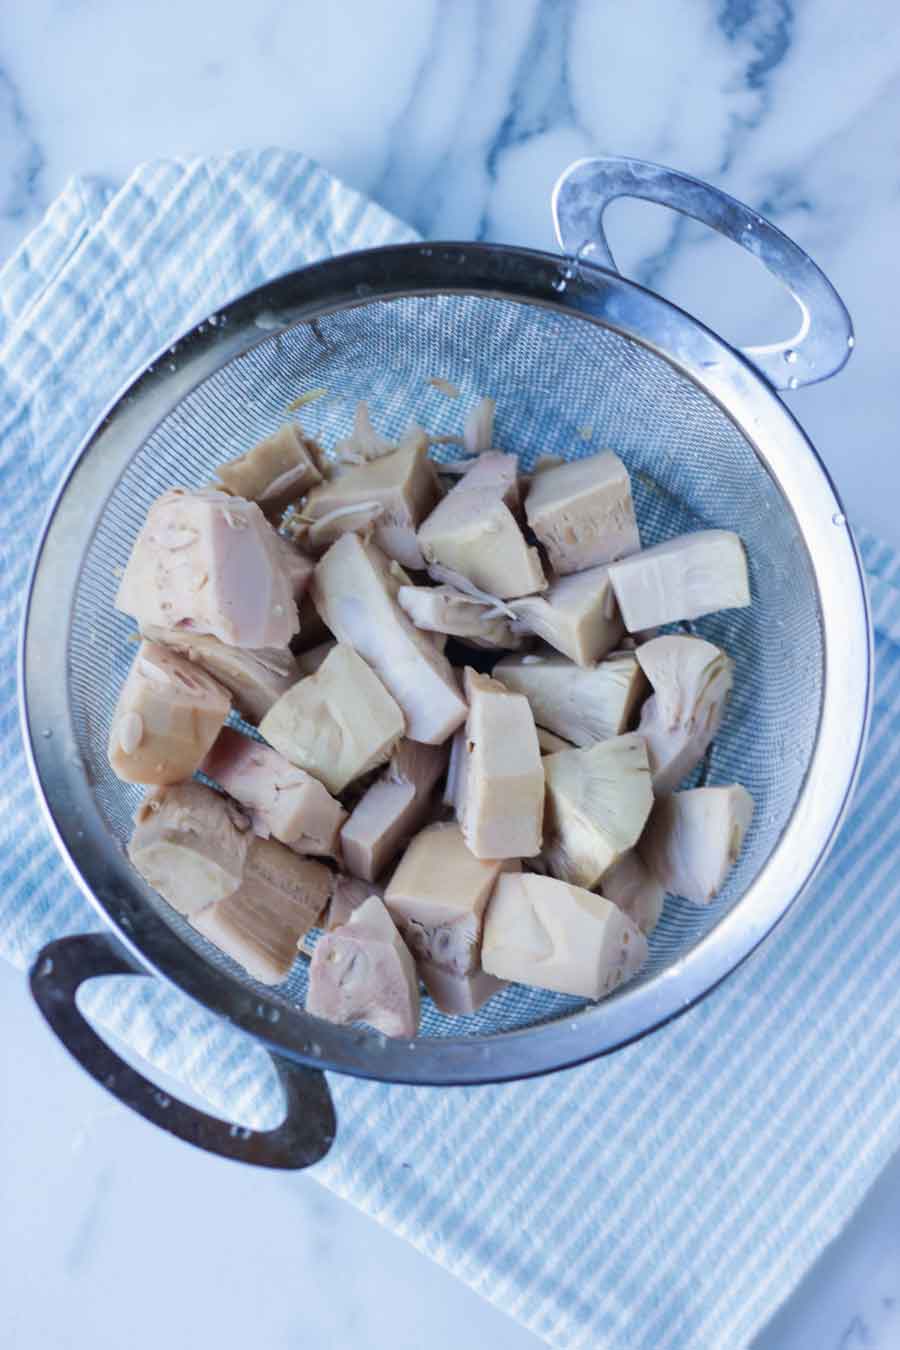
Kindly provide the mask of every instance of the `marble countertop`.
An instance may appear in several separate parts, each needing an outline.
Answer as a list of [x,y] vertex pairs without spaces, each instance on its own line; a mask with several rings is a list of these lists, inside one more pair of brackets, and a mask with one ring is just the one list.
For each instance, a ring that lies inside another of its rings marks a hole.
[[[554,179],[571,159],[602,150],[666,162],[715,182],[769,216],[814,256],[840,290],[856,322],[857,350],[843,374],[788,399],[835,477],[851,517],[900,546],[896,428],[900,423],[900,390],[891,338],[900,282],[898,160],[900,117],[900,14],[888,0],[863,0],[852,8],[830,0],[355,0],[334,4],[223,4],[221,0],[33,0],[5,9],[0,50],[0,255],[10,253],[71,175],[87,171],[117,184],[141,159],[271,144],[300,148],[432,237],[477,237],[553,248],[548,198]],[[132,1119],[77,1071],[38,1023],[19,977],[1,971],[0,1004],[8,1033],[0,1060],[3,1213],[16,1215],[12,1254],[0,1266],[5,1321],[12,1312],[15,1347],[119,1347],[125,1326],[133,1350],[160,1343],[326,1347],[451,1346],[460,1340],[518,1350],[538,1342],[425,1260],[305,1178],[262,1177],[200,1156]],[[617,202],[606,222],[621,269],[679,302],[736,342],[785,338],[796,323],[792,304],[747,255],[661,209]],[[829,1302],[806,1289],[772,1329],[766,1348],[895,1345],[899,1326],[885,1264],[859,1258],[874,1230],[868,1227],[852,1252],[829,1256]],[[880,1215],[900,1209],[896,1182]]]

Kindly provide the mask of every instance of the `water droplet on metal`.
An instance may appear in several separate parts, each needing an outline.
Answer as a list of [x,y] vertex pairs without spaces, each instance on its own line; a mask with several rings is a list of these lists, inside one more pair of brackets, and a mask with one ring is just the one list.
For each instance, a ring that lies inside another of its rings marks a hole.
[[43,960],[39,966],[38,973],[41,976],[48,976],[53,973],[54,965],[53,959],[48,957]]
[[567,280],[565,276],[561,276],[552,282],[552,288],[558,293],[564,293],[567,287]]
[[795,364],[798,359],[798,355],[795,349],[787,349],[784,353],[784,360],[789,364]]
[[51,729],[47,728],[42,731],[42,737],[48,740],[52,737],[53,733]]
[[171,1098],[161,1091],[154,1092],[154,1099],[161,1109],[166,1110],[171,1104]]
[[791,390],[795,390],[799,388],[799,381],[796,377],[792,376],[788,381],[788,388]]
[[846,518],[844,514],[840,512],[836,512],[832,517],[832,522],[835,526],[842,527],[846,525]]
[[849,335],[847,339],[847,345],[849,349],[853,349],[855,346],[855,338],[853,335]]
[[269,311],[264,310],[254,317],[254,322],[255,326],[265,331],[267,331],[281,327],[280,321],[276,315]]

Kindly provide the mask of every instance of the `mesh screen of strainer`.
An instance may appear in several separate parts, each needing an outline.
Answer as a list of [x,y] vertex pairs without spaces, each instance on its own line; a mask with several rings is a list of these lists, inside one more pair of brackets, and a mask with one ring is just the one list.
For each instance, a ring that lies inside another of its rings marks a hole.
[[[324,386],[328,395],[302,409],[304,426],[327,445],[349,431],[357,399],[368,399],[377,429],[398,435],[413,418],[433,432],[459,432],[464,411],[486,392],[497,397],[496,445],[519,455],[526,470],[542,452],[580,457],[607,446],[619,451],[630,469],[644,544],[711,525],[736,530],[746,543],[754,603],[746,610],[716,614],[697,623],[696,630],[729,651],[736,664],[734,695],[708,765],[707,782],[741,782],[755,798],[756,816],[741,858],[718,902],[703,910],[670,897],[652,943],[645,981],[683,955],[737,902],[765,862],[788,821],[813,749],[820,707],[822,646],[814,579],[790,510],[743,435],[711,399],[658,355],[607,328],[564,313],[506,300],[444,295],[374,302],[272,335],[218,371],[174,409],[135,456],[105,505],[83,563],[72,620],[69,657],[73,723],[100,810],[117,840],[126,840],[140,790],[120,784],[107,765],[106,744],[115,696],[133,657],[132,623],[112,608],[118,574],[152,499],[171,485],[206,483],[218,463],[241,452],[284,421],[286,405],[304,391]],[[511,986],[466,1020],[443,1017],[425,1000],[422,1029],[425,1035],[480,1035],[548,1020],[580,1006],[581,1000]],[[148,898],[185,942],[244,983],[254,983],[149,891]],[[299,957],[289,980],[268,996],[302,1005],[307,966]],[[464,399],[450,400],[427,382],[436,375],[456,382]]]

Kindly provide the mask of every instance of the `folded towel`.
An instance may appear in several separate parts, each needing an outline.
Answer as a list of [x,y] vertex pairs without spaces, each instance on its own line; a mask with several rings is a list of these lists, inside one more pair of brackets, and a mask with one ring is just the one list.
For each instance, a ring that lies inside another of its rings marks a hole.
[[[767,1319],[846,1220],[900,1139],[900,884],[895,865],[900,839],[900,563],[892,550],[865,534],[861,540],[874,603],[878,679],[871,747],[853,810],[827,866],[803,906],[757,955],[700,1005],[666,1028],[609,1058],[543,1079],[499,1087],[441,1091],[380,1085],[331,1076],[341,1129],[334,1149],[312,1174],[426,1252],[555,1346],[618,1350],[743,1346]],[[90,180],[74,180],[0,274],[0,712],[4,735],[0,755],[0,953],[22,966],[51,938],[100,926],[56,856],[30,786],[16,726],[14,639],[29,556],[50,496],[76,444],[125,382],[177,334],[239,293],[304,262],[353,248],[416,238],[406,226],[299,155],[274,151],[142,166],[118,193]],[[260,1126],[277,1119],[277,1090],[266,1054],[185,998],[147,979],[91,985],[84,1001],[92,1017],[237,1118]]]

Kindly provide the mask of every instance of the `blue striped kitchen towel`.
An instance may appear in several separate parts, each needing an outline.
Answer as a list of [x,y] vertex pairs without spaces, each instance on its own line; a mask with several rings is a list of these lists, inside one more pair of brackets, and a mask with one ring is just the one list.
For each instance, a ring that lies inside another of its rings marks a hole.
[[[441,1092],[331,1078],[340,1120],[339,1142],[313,1175],[432,1256],[554,1346],[600,1350],[735,1350],[748,1342],[845,1222],[900,1139],[900,783],[900,560],[877,540],[862,536],[877,629],[877,694],[870,754],[850,819],[824,872],[799,915],[703,1004],[653,1036],[605,1060],[534,1082]],[[28,559],[48,498],[77,442],[125,380],[179,332],[236,294],[300,263],[342,250],[415,237],[405,226],[298,155],[269,151],[144,166],[116,193],[86,180],[73,181],[0,275],[0,606],[2,754],[0,761],[0,952],[22,967],[52,937],[99,926],[54,853],[30,787],[16,727],[14,637]],[[275,1117],[276,1090],[265,1054],[188,1001],[145,980],[91,987],[88,1005],[94,1018],[238,1118],[262,1125]]]

